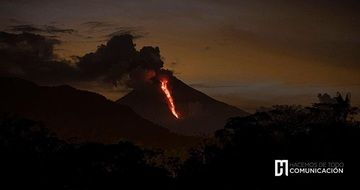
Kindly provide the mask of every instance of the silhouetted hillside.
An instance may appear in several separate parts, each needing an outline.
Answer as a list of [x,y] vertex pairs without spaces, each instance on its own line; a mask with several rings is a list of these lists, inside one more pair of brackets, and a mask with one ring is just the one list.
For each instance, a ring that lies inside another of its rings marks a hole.
[[45,126],[60,137],[64,139],[76,138],[81,141],[90,141],[108,143],[115,143],[122,139],[126,139],[149,146],[171,147],[175,147],[192,144],[196,141],[195,139],[177,135],[170,132],[166,129],[152,123],[139,116],[127,106],[120,105],[113,102],[98,94],[86,91],[78,90],[69,86],[63,86],[49,87],[39,86],[31,82],[15,78],[9,78],[1,77],[0,82],[1,92],[0,97],[0,112],[6,112],[15,113],[30,119],[43,122]]

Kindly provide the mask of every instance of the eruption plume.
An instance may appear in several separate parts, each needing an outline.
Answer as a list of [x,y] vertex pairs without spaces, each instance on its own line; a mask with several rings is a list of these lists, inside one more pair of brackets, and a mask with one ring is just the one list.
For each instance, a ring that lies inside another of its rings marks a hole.
[[161,88],[167,99],[168,106],[172,114],[178,119],[179,119],[179,115],[176,111],[176,110],[175,106],[174,101],[168,87],[168,80],[166,79],[160,79],[161,84]]

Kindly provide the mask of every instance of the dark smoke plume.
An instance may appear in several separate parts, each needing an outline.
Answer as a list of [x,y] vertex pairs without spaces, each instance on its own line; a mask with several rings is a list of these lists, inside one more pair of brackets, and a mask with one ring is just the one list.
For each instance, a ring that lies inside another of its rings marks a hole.
[[164,63],[161,58],[159,47],[153,47],[147,46],[137,51],[133,42],[134,37],[128,33],[120,36],[114,36],[108,41],[106,45],[101,45],[96,52],[87,54],[85,56],[81,57],[79,63],[77,64],[78,68],[81,72],[81,76],[90,80],[95,78],[100,79],[106,82],[110,82],[117,84],[126,81],[126,84],[132,87],[148,82],[153,77],[162,69]]
[[119,85],[124,85],[133,88],[152,82],[153,78],[162,72],[163,64],[159,48],[149,46],[143,47],[139,50],[135,49],[134,36],[130,34],[125,34],[113,37],[104,45],[100,45],[95,52],[89,53],[83,56],[79,57],[77,62],[71,66],[68,62],[57,58],[54,52],[54,47],[62,42],[61,41],[37,34],[27,33],[16,34],[1,32],[0,35],[0,75],[19,77],[35,81],[57,84],[57,83],[97,81]]

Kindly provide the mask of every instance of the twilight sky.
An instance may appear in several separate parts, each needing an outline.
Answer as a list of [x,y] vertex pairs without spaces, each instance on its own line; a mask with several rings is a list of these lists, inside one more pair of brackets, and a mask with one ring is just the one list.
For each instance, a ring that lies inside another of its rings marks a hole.
[[[316,0],[291,1],[287,0],[219,0],[215,1],[203,0],[76,0],[49,1],[45,0],[0,0],[0,30],[11,31],[17,26],[30,25],[37,28],[55,27],[61,29],[72,29],[74,32],[64,32],[53,34],[63,42],[57,46],[56,52],[60,58],[70,59],[74,54],[79,56],[94,50],[113,35],[126,32],[139,36],[136,42],[138,48],[146,45],[159,46],[167,68],[174,70],[177,77],[194,87],[216,98],[250,111],[259,106],[266,106],[274,104],[308,104],[315,101],[318,93],[352,92],[353,103],[360,106],[360,1]],[[103,86],[93,83],[80,83],[71,85],[100,93],[111,99],[117,99],[125,93],[124,89]]]

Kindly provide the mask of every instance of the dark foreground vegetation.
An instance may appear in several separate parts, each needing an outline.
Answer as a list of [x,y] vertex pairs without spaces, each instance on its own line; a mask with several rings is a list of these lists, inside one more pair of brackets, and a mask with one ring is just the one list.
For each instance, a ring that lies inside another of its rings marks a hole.
[[[334,98],[325,94],[319,96],[319,103],[315,103],[311,107],[291,106],[275,106],[270,109],[264,109],[245,117],[230,118],[223,130],[217,131],[213,137],[202,144],[200,148],[195,148],[189,151],[189,156],[184,160],[177,158],[166,156],[163,151],[145,149],[128,142],[108,145],[92,143],[76,144],[61,141],[38,122],[32,121],[9,114],[2,114],[0,118],[0,155],[1,189],[33,188],[40,189],[178,189],[262,189],[266,188],[289,189],[304,188],[311,189],[317,186],[343,189],[359,176],[359,163],[360,128],[359,123],[352,118],[360,110],[351,106],[349,96],[343,97],[339,94]],[[274,159],[283,159],[303,161],[340,161],[345,163],[344,174],[334,175],[317,175],[274,177]]]

